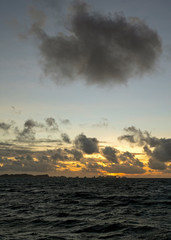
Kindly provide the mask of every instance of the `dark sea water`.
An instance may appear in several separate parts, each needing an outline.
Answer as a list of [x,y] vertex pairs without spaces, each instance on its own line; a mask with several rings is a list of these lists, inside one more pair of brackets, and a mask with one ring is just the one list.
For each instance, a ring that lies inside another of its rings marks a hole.
[[90,239],[94,240],[99,239],[122,239],[131,240],[138,239],[161,240],[171,240],[171,179],[100,179],[44,178],[34,178],[0,177],[0,240],[48,240],[52,239],[65,240]]

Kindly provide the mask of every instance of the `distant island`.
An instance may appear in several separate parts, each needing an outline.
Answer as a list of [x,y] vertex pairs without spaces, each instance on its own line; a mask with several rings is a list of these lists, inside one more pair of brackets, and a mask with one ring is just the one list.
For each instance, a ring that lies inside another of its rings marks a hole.
[[93,179],[95,178],[100,179],[98,178],[103,179],[112,179],[123,178],[127,178],[123,176],[124,177],[116,176],[107,176],[109,175],[104,176],[90,177],[74,177],[58,176],[50,176],[47,174],[34,175],[30,174],[2,174],[1,176],[0,174],[0,178],[77,178],[75,179],[82,178],[80,179],[85,178],[91,178],[89,179],[93,178]]
[[0,178],[8,177],[11,178],[15,178],[13,177],[17,178],[15,177],[20,178],[39,178],[39,177],[43,178],[47,178],[51,177],[47,174],[39,175],[25,174],[2,174],[4,175],[0,175]]

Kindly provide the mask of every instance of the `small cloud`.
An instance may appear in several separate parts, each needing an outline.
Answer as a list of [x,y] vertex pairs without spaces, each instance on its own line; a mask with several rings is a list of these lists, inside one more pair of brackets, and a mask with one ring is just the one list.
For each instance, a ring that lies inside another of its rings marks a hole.
[[102,148],[102,153],[105,158],[110,161],[114,163],[118,163],[118,159],[117,156],[118,150],[114,148],[108,146],[106,147],[103,149]]
[[8,124],[4,122],[0,122],[0,130],[7,131],[10,129],[11,125],[12,124]]
[[101,128],[106,127],[104,128],[108,127],[109,123],[108,124],[108,119],[104,118],[99,122],[97,123],[92,125],[92,127],[96,127]]
[[59,131],[58,124],[57,124],[55,119],[51,117],[45,119],[47,125],[50,130]]
[[88,138],[83,134],[78,135],[75,139],[74,142],[74,145],[75,143],[76,148],[81,150],[85,153],[90,154],[99,152],[98,147],[98,140],[95,138]]
[[63,141],[63,142],[67,143],[71,143],[71,141],[69,137],[66,133],[62,133],[61,136],[61,137]]
[[65,149],[66,152],[73,155],[74,159],[74,160],[79,161],[83,158],[83,156],[82,152],[79,151],[75,149],[70,149],[72,150],[68,149]]
[[21,114],[21,110],[16,109],[16,107],[15,106],[11,106],[12,111],[17,114]]
[[69,119],[60,119],[61,124],[66,125],[71,125],[71,123]]
[[23,142],[26,141],[33,141],[35,140],[35,136],[36,132],[35,129],[38,128],[42,128],[44,127],[43,124],[41,124],[31,119],[30,119],[26,121],[25,121],[23,130],[21,131],[17,128],[19,127],[15,127],[15,132],[17,141]]

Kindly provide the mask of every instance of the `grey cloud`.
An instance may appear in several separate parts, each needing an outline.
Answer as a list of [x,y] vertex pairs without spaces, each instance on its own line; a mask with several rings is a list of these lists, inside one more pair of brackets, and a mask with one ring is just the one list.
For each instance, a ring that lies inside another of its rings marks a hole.
[[[18,131],[16,139],[18,140],[16,141],[22,141],[20,142],[25,141],[34,141],[35,139],[35,131],[34,131],[31,129],[25,128],[24,130],[20,132]],[[17,130],[16,131],[17,133]]]
[[128,79],[134,76],[140,76],[147,72],[151,72],[154,68],[157,59],[161,52],[161,42],[157,32],[153,30],[141,20],[137,21],[128,19],[122,15],[117,14],[113,15],[103,16],[98,13],[89,10],[88,6],[86,3],[79,1],[74,1],[70,10],[70,17],[68,21],[68,26],[66,30],[70,33],[68,34],[63,34],[61,33],[54,37],[49,36],[39,27],[35,28],[34,31],[41,40],[40,50],[44,61],[44,73],[52,77],[57,83],[67,83],[77,79],[84,79],[89,84],[103,85],[108,84],[121,84],[126,83]]
[[33,0],[33,5],[36,5],[37,7],[41,7],[42,9],[47,10],[47,8],[54,11],[60,11],[62,7],[64,4],[65,0],[47,0],[49,1],[45,0],[35,0],[34,2]]
[[16,137],[17,141],[33,141],[35,140],[35,136],[36,132],[35,131],[35,127],[42,127],[44,126],[40,124],[35,121],[34,121],[31,119],[27,120],[24,124],[24,128],[21,132],[16,126],[15,131],[16,135],[17,135]]
[[[84,170],[84,172],[101,172],[101,170],[105,171],[109,173],[116,173],[135,174],[142,174],[146,172],[144,168],[143,167],[143,163],[134,157],[134,155],[128,152],[122,153],[115,149],[112,149],[109,151],[114,150],[117,152],[117,162],[113,163],[109,163],[111,164],[108,166],[104,166],[97,163],[95,159],[86,159]],[[112,162],[111,159],[107,159],[111,162]]]
[[35,139],[35,132],[32,128],[28,128],[26,127],[21,131],[19,131],[19,130],[16,126],[15,131],[16,135],[17,135],[16,137],[17,141],[34,141]]
[[0,142],[0,147],[3,146],[7,147],[12,146],[14,145],[11,143],[4,142]]
[[150,159],[149,160],[148,166],[152,169],[159,170],[165,170],[166,168],[166,167],[165,163],[162,162],[158,160],[152,158]]
[[27,128],[31,128],[40,126],[37,122],[31,119],[27,120],[24,124],[24,127]]
[[79,161],[83,158],[83,156],[82,152],[79,151],[75,149],[68,150],[70,149],[65,149],[66,152],[73,155],[74,159],[74,160]]
[[109,147],[104,147],[106,148],[102,149],[102,153],[106,159],[114,163],[118,163],[118,159],[116,154],[118,153],[118,150],[114,148],[107,146]]
[[15,106],[11,106],[11,110],[12,109],[14,113],[19,114],[21,114],[21,110],[18,110]]
[[[0,154],[1,157],[5,157],[6,158],[11,157],[15,157],[21,155],[30,155],[31,153],[31,151],[29,150],[24,149],[26,148],[22,149],[9,148],[7,149],[1,149]],[[15,146],[14,144],[13,146]]]
[[171,160],[171,139],[160,139],[159,143],[155,148],[152,153],[153,158],[154,158],[160,161],[165,162],[170,162]]
[[34,22],[31,27],[29,32],[32,34],[37,34],[39,31],[39,35],[41,31],[39,30],[42,28],[43,28],[46,22],[46,16],[44,12],[40,10],[37,10],[35,7],[31,6],[30,5],[29,12],[29,13],[32,18]]
[[29,11],[29,13],[32,18],[39,27],[43,27],[45,24],[46,20],[46,16],[44,12],[40,10],[38,10],[32,6],[30,6]]
[[[0,164],[4,164],[0,169],[0,171],[28,172],[49,172],[56,171],[57,168],[61,168],[66,169],[68,161],[77,161],[81,163],[82,170],[81,171],[89,173],[100,173],[101,171],[105,171],[111,173],[121,173],[136,174],[134,173],[140,174],[146,172],[143,168],[143,164],[133,156],[133,154],[127,152],[123,153],[117,151],[118,162],[114,164],[114,163],[110,161],[109,166],[105,166],[98,163],[96,158],[84,158],[82,152],[74,148],[72,149],[67,149],[57,148],[59,149],[41,152],[37,151],[38,152],[34,152],[23,150],[15,150],[11,151],[5,150],[2,151],[0,157]],[[11,157],[15,158],[15,161],[11,159]],[[36,157],[36,161],[34,160]]]
[[144,164],[137,158],[135,158],[134,154],[133,154],[129,152],[128,151],[123,153],[118,150],[115,148],[107,146],[108,147],[103,148],[102,151],[103,156],[109,161],[116,164],[121,165],[125,165],[126,163],[126,166],[131,165],[138,167],[143,168]]
[[121,154],[120,155],[119,157],[121,161],[129,163],[131,163],[138,166],[143,167],[143,163],[141,162],[136,158],[135,158],[134,154],[131,153],[127,151]]
[[106,127],[104,128],[108,127],[109,123],[108,124],[108,119],[104,118],[100,121],[100,122],[92,125],[92,127],[100,127],[98,128]]
[[69,137],[66,133],[62,133],[61,136],[61,137],[63,141],[63,142],[67,143],[71,143],[71,141]]
[[65,125],[70,125],[71,124],[69,119],[61,119],[60,122]]
[[[63,23],[63,8],[65,5],[65,0],[36,0],[31,2],[33,3],[32,4],[29,9],[29,13],[33,21],[33,23],[29,31],[29,34],[31,34],[39,36],[40,38],[44,38],[47,36],[46,35],[42,29],[45,27],[46,23],[49,24],[54,24],[54,18],[55,20],[55,26],[57,22],[58,24],[58,25]],[[20,34],[20,36],[22,39],[26,39],[28,36],[28,34]],[[53,18],[53,23],[52,21]]]
[[22,131],[20,131],[18,127],[15,127],[16,140],[19,141],[35,141],[36,129],[39,128],[41,129],[44,128],[44,124],[40,123],[38,123],[38,122],[31,119],[27,120],[26,120],[24,124],[24,127]]
[[127,163],[123,164],[117,164],[110,167],[107,167],[104,169],[111,173],[118,173],[133,174],[141,174],[145,173],[145,170],[141,167],[135,165],[131,165]]
[[81,150],[85,153],[90,154],[99,152],[98,147],[98,140],[95,138],[89,138],[84,135],[85,134],[81,134],[77,136],[74,141],[76,148],[80,149]]
[[4,122],[0,122],[0,130],[8,131],[10,129],[11,125],[12,124],[8,124]]
[[[59,169],[61,168],[66,169],[68,165],[64,162],[67,161],[75,161],[75,160],[79,161],[82,157],[82,153],[78,151],[76,149],[72,149],[69,153],[66,149],[57,148],[59,149],[41,152],[37,151],[38,152],[27,151],[23,150],[23,151],[19,150],[19,151],[15,150],[11,151],[5,150],[1,151],[0,158],[0,164],[2,164],[0,168],[1,173],[2,172],[26,172],[47,172],[45,173],[52,172],[57,173],[57,168]],[[10,158],[12,157],[16,159],[15,160]],[[77,156],[77,160],[75,157],[73,156]]]
[[146,131],[144,131],[144,132],[139,129],[138,129],[133,126],[129,127],[124,129],[128,134],[121,136],[117,139],[121,140],[125,140],[131,143],[135,144],[139,146],[145,146],[143,145],[147,144],[151,147],[154,147],[159,144],[159,139],[158,139],[155,137],[151,137],[150,133]]
[[127,135],[124,135],[118,138],[121,140],[125,140],[131,143],[132,144],[138,145],[143,147],[144,151],[149,157],[149,167],[153,169],[163,170],[167,167],[165,163],[167,162],[171,162],[171,139],[169,138],[167,139],[163,138],[159,138],[153,137],[146,131],[143,132],[139,129],[134,128],[136,127],[132,127],[125,129],[128,133]]
[[51,158],[55,161],[63,161],[68,160],[68,157],[66,152],[59,148],[60,149],[56,149],[58,150],[52,152]]
[[47,125],[49,128],[49,129],[57,131],[59,130],[58,125],[55,120],[54,118],[50,117],[45,120]]
[[47,157],[41,157],[38,161],[34,161],[31,155],[25,155],[27,156],[22,155],[24,156],[19,156],[15,158],[15,161],[10,159],[0,159],[0,163],[4,165],[1,168],[0,166],[0,171],[6,171],[23,172],[47,172],[55,170],[55,167]]
[[[26,142],[33,141],[38,143],[38,141],[45,141],[49,142],[52,140],[50,139],[42,139],[36,140],[35,138],[37,131],[46,131],[47,133],[50,131],[59,131],[58,125],[55,120],[54,118],[50,117],[46,119],[45,118],[45,123],[41,123],[33,120],[31,119],[26,120],[24,123],[23,129],[21,129],[17,126],[16,125],[14,121],[9,122],[11,123],[0,122],[0,130],[4,130],[3,131],[5,134],[8,133],[8,129],[9,130],[16,135],[16,140],[21,142],[24,141]],[[59,140],[55,140],[58,141],[59,143]]]
[[151,151],[146,145],[144,148],[145,151],[148,156],[150,157],[149,162],[149,167],[153,169],[164,170],[167,168],[166,162],[171,162],[171,139],[159,139],[159,142],[157,146],[155,146]]
[[89,173],[87,172],[92,173],[99,173],[99,170],[102,169],[101,165],[100,165],[97,163],[91,160],[94,160],[92,159],[88,159],[88,163],[86,163],[84,169],[83,167],[83,172],[86,172]]
[[153,155],[152,154],[152,152],[148,146],[147,145],[143,147],[144,152],[149,156]]
[[119,159],[125,163],[127,163],[133,165],[137,167],[143,167],[144,165],[139,159],[135,158],[134,154],[131,153],[127,151],[128,152],[125,152],[119,155]]
[[103,156],[109,161],[112,162],[111,166],[109,167],[104,167],[103,170],[105,170],[111,173],[118,173],[135,174],[141,174],[145,172],[144,168],[143,170],[144,165],[139,159],[135,158],[134,154],[133,154],[129,152],[128,151],[123,153],[116,149],[108,146],[104,148],[103,147],[102,152]]

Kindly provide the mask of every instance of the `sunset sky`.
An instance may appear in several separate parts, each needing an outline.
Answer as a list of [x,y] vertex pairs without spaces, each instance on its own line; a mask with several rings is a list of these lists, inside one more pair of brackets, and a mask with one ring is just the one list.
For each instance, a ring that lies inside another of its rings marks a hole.
[[171,0],[87,0],[81,1],[59,0],[0,0],[0,29],[1,33],[0,44],[0,137],[0,174],[9,173],[47,174],[55,176],[72,176],[89,177],[105,175],[117,175],[131,177],[171,177],[171,79],[171,33],[170,29],[171,19]]

